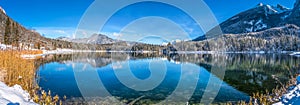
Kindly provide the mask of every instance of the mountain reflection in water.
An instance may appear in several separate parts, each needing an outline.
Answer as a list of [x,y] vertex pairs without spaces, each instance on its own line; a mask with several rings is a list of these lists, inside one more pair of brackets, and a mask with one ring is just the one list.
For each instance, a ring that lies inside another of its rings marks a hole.
[[[299,58],[281,54],[175,54],[166,56],[162,55],[149,53],[145,54],[127,53],[77,53],[73,54],[49,55],[37,61],[37,64],[40,65],[37,81],[39,86],[46,90],[50,90],[54,95],[57,94],[62,97],[65,95],[68,97],[68,101],[72,100],[72,102],[78,99],[79,100],[83,101],[83,97],[103,97],[112,96],[126,104],[135,100],[137,104],[148,103],[157,103],[168,98],[176,89],[179,85],[179,81],[183,81],[185,86],[180,91],[176,91],[177,96],[176,101],[181,101],[185,103],[187,99],[191,103],[199,103],[202,97],[204,92],[209,92],[207,88],[209,81],[213,85],[217,85],[221,82],[220,89],[215,98],[211,96],[214,103],[245,100],[245,101],[249,100],[249,96],[256,92],[265,92],[266,89],[271,90],[278,86],[280,82],[284,83],[288,80],[291,73],[296,71],[291,70],[293,66],[299,64]],[[133,75],[138,79],[145,80],[151,76],[151,65],[156,70],[163,69],[150,63],[160,62],[155,65],[163,63],[166,68],[164,80],[153,89],[146,91],[137,91],[125,85],[121,82],[116,74],[120,74],[119,76],[127,77]],[[211,71],[212,67],[219,64],[224,64],[224,70],[219,72],[225,72],[225,76],[223,77]],[[130,67],[130,74],[121,68],[125,68],[124,65]],[[193,83],[188,81],[197,81],[194,92],[192,91]],[[97,82],[100,82],[105,88],[98,88]],[[184,97],[190,92],[192,96],[188,99]],[[197,69],[181,69],[185,66]],[[101,98],[96,101],[103,100],[106,98]],[[277,77],[279,81],[276,80],[272,77]],[[85,98],[86,102],[91,99]],[[108,92],[110,94],[106,94],[104,91]],[[96,74],[97,77],[91,76]],[[194,75],[198,73],[200,75]]]

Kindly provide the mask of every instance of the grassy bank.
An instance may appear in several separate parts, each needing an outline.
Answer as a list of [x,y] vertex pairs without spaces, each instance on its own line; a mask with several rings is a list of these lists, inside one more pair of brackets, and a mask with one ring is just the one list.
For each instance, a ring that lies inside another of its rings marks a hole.
[[[26,60],[21,58],[20,56],[22,53],[23,52],[11,51],[0,51],[0,68],[2,72],[3,74],[4,72],[4,81],[7,85],[11,86],[17,84],[21,85],[23,89],[28,90],[30,90],[34,88],[35,86],[33,81],[35,76],[35,69],[34,60]],[[24,51],[25,53],[29,53],[29,51]]]
[[40,89],[36,83],[35,82],[36,70],[37,68],[35,64],[35,61],[31,59],[25,59],[21,58],[22,53],[23,54],[40,54],[43,52],[38,50],[36,51],[0,51],[0,69],[1,81],[5,83],[9,86],[12,86],[16,84],[20,85],[25,90],[31,95],[34,102],[41,104],[46,104],[48,105],[55,104],[59,103],[59,96],[51,97],[51,92],[46,92]]

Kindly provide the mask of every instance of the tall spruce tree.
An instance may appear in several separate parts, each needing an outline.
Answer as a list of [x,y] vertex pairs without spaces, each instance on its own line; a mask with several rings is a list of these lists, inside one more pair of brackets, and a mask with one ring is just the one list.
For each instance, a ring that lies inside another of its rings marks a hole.
[[5,30],[4,39],[4,44],[10,45],[11,44],[10,39],[10,33],[11,35],[10,28],[10,23],[11,25],[9,17],[6,22]]

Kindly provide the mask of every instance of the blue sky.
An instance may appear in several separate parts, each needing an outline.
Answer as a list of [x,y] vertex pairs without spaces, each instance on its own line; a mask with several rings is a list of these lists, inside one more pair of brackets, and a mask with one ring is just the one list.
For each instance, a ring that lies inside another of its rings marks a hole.
[[[82,16],[85,12],[88,7],[92,4],[94,0],[0,0],[0,6],[4,8],[7,14],[12,18],[27,28],[35,29],[42,34],[45,34],[46,37],[53,38],[57,37],[62,36],[72,37],[79,22]],[[147,33],[147,29],[157,31],[150,34],[167,37],[159,34],[171,34],[183,32],[187,32],[187,34],[193,33],[193,37],[195,37],[203,32],[196,27],[198,26],[193,26],[193,20],[192,20],[182,12],[178,9],[169,7],[165,5],[146,3],[147,4],[138,5],[129,7],[126,9],[121,10],[114,15],[107,25],[106,29],[102,30],[101,33],[107,34],[109,37],[116,38],[117,34],[113,31],[120,31],[121,27],[122,28],[127,30],[136,31],[135,33]],[[295,0],[204,0],[209,7],[212,11],[219,22],[221,22],[229,18],[238,13],[253,7],[261,2],[265,4],[275,5],[280,4],[292,9]],[[153,24],[151,25],[139,26],[139,24],[132,23],[131,25],[128,25],[129,22],[144,16],[155,16],[156,21],[151,21],[146,19],[137,21],[144,24]],[[155,29],[155,22],[160,23],[158,22],[164,21],[166,25],[161,27],[157,27],[161,29],[159,30]],[[175,24],[179,24],[179,26],[171,27],[175,25],[171,21],[167,21],[166,19],[171,18]],[[166,18],[156,18],[160,16],[164,17]],[[116,30],[110,27],[117,27]],[[170,33],[161,33],[167,31]],[[172,31],[176,29],[180,31]],[[189,29],[193,29],[192,31],[188,31]],[[184,26],[183,30],[179,29],[183,27]],[[144,9],[143,7],[149,7]]]

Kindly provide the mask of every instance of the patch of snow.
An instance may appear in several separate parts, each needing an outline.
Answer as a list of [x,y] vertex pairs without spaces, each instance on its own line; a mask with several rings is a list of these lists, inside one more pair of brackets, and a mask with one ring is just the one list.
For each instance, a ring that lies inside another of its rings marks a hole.
[[5,50],[6,49],[6,45],[4,44],[0,44],[0,50]]
[[6,14],[5,10],[0,6],[0,11],[1,11],[5,14]]
[[[55,50],[42,50],[43,52],[43,54],[25,54],[21,55],[22,58],[27,59],[35,59],[37,57],[45,57],[46,55],[55,54],[67,54],[81,52],[81,53],[86,52],[132,52],[130,51],[114,51],[98,50],[80,50],[64,49],[59,49],[59,48]],[[143,51],[146,52],[157,52],[155,51]]]
[[280,102],[273,104],[274,105],[297,105],[297,104],[299,105],[300,103],[300,76],[298,76],[297,79],[297,85],[293,87],[291,87],[293,88],[289,90],[288,93],[283,95],[280,101]]
[[164,42],[160,45],[165,46],[169,45],[167,44],[169,43]]
[[37,104],[33,102],[30,98],[30,97],[29,93],[28,93],[22,89],[22,87],[18,85],[14,85],[13,87],[9,87],[5,84],[1,82],[0,83],[0,104],[3,105],[7,105],[11,104],[16,105],[14,104],[20,105],[18,104],[23,105],[37,105]]
[[[253,20],[249,21],[245,21],[242,23],[247,24],[248,24],[252,26],[253,27],[246,28],[246,31],[249,32],[257,31],[262,29],[267,28],[267,24],[263,23],[262,19],[261,19],[256,22]],[[254,28],[253,26],[254,24]]]
[[300,52],[294,52],[289,55],[300,55]]
[[290,9],[280,5],[274,6],[267,5],[259,4],[261,8],[263,6],[264,7],[265,15],[266,16],[268,16],[268,14],[279,14],[290,10]]
[[260,7],[264,5],[263,3],[260,3],[256,6]]
[[261,19],[255,23],[256,28],[254,28],[254,31],[257,31],[262,29],[267,28],[267,24],[265,24],[261,21],[263,20]]
[[170,62],[176,64],[180,64],[180,62],[178,61],[170,60]]
[[268,16],[268,14],[273,14],[277,13],[277,11],[273,9],[270,5],[266,5],[264,9],[265,13],[265,16]]
[[277,14],[285,12],[285,10],[282,10],[277,8],[274,10],[278,12],[275,13],[279,13]]
[[247,24],[252,26],[248,28],[246,28],[247,33],[248,32],[253,32],[254,27],[253,27],[255,20],[251,20],[249,21],[245,21],[242,23]]
[[290,16],[292,12],[290,12],[290,13],[283,16],[280,18],[283,20]]
[[251,28],[246,28],[247,33],[248,32],[252,32],[253,28],[254,27],[249,27]]
[[251,20],[248,22],[249,21],[244,21],[244,25],[245,24],[253,25],[254,21],[255,20]]
[[300,57],[300,52],[294,52],[290,54],[291,56]]
[[259,54],[263,54],[267,52],[264,51],[258,51]]
[[239,16],[237,16],[230,19],[231,20],[235,20],[239,18]]
[[257,25],[259,24],[262,23],[262,19],[259,20],[254,24]]
[[267,28],[267,25],[266,24],[262,24],[261,29],[266,28]]
[[266,5],[266,6],[268,10],[268,12],[273,13],[277,13],[279,11],[277,11],[270,6],[271,5]]

